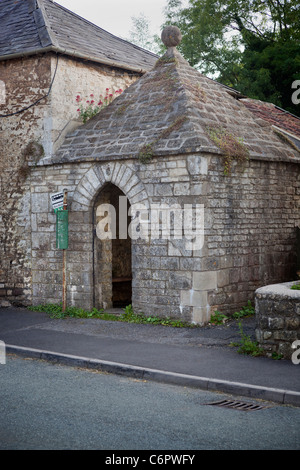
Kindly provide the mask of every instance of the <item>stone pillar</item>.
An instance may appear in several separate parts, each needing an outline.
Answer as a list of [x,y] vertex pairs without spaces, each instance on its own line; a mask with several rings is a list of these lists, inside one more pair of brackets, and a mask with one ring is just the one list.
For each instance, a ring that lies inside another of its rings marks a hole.
[[256,317],[257,321],[256,336],[260,346],[271,356],[273,352],[281,355],[286,359],[290,359],[294,350],[292,347],[293,342],[300,339],[300,290],[294,290],[290,288],[297,282],[291,282],[287,283],[277,284],[267,286],[260,288],[256,291]]

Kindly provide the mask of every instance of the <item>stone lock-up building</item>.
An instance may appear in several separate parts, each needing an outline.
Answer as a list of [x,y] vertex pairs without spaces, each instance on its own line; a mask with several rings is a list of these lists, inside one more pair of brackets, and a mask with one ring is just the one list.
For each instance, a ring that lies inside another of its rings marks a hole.
[[[54,156],[41,158],[31,169],[30,188],[32,303],[57,302],[61,295],[62,273],[62,253],[55,249],[55,221],[50,202],[50,193],[67,189],[69,201],[69,247],[67,251],[67,281],[68,303],[88,308],[105,308],[132,303],[134,311],[175,317],[205,325],[216,308],[228,314],[252,299],[256,288],[279,281],[293,279],[296,275],[296,228],[299,224],[300,151],[292,140],[252,112],[225,88],[198,73],[181,57],[166,31],[163,37],[168,49],[151,70],[132,85],[108,107],[88,122],[68,135]],[[127,208],[132,210],[131,217],[127,217]],[[131,236],[126,235],[128,225]],[[116,210],[109,213],[111,205]]]
[[28,162],[34,162],[43,156],[49,157],[58,149],[67,133],[83,123],[78,117],[76,96],[80,95],[84,103],[93,99],[89,95],[94,94],[94,100],[99,101],[100,94],[105,95],[108,87],[110,93],[126,88],[154,66],[157,56],[107,32],[50,0],[1,0],[0,5],[0,161],[1,165],[0,178],[0,305],[12,301],[20,304],[31,298],[32,281],[31,260],[31,219],[28,214],[31,202],[30,197],[31,189]]
[[22,230],[26,221],[26,233],[22,247],[28,270],[26,302],[35,304],[60,302],[62,295],[62,250],[56,249],[56,221],[50,198],[52,193],[68,190],[69,230],[69,245],[66,251],[67,303],[89,309],[95,307],[104,309],[132,304],[135,311],[178,318],[201,324],[207,323],[215,309],[229,314],[253,299],[255,290],[263,285],[296,279],[296,229],[299,225],[300,184],[299,119],[291,117],[296,133],[283,131],[249,108],[249,102],[237,93],[202,75],[188,64],[175,49],[181,37],[176,27],[164,30],[162,38],[167,47],[165,55],[156,61],[153,67],[131,85],[106,108],[86,123],[69,133],[56,151],[31,161],[23,197],[23,204],[16,221],[18,230]]

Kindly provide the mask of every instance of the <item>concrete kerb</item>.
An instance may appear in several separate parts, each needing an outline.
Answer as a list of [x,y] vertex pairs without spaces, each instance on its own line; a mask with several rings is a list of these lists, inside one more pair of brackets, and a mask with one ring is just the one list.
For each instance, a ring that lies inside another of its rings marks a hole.
[[33,358],[47,361],[53,363],[88,369],[135,378],[143,380],[149,380],[169,384],[197,388],[209,391],[215,391],[270,401],[282,404],[300,407],[300,392],[264,387],[243,383],[196,376],[147,368],[121,363],[57,353],[49,351],[23,347],[12,345],[6,345],[6,352],[14,355]]

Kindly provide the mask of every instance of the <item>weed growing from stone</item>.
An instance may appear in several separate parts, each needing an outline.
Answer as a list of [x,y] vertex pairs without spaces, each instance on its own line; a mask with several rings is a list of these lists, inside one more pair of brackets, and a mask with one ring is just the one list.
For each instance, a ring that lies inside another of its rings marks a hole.
[[291,286],[291,289],[294,290],[300,290],[300,283],[296,284],[295,284]]
[[121,321],[124,321],[132,323],[159,325],[169,326],[176,327],[194,327],[198,326],[187,322],[184,322],[180,320],[172,319],[168,317],[164,318],[157,316],[147,316],[141,313],[134,313],[131,304],[124,309],[124,314],[121,315]]
[[116,315],[112,315],[104,312],[104,310],[98,310],[95,308],[90,311],[87,311],[81,308],[71,306],[66,308],[63,313],[62,307],[62,303],[57,304],[47,304],[35,306],[30,306],[26,308],[32,311],[44,312],[50,315],[50,318],[57,319],[63,319],[68,317],[71,318],[99,318],[107,320],[116,320]]
[[237,138],[225,129],[221,127],[213,126],[208,126],[206,130],[210,138],[225,155],[224,168],[224,175],[227,176],[230,174],[232,162],[234,160],[241,162],[244,162],[249,159],[249,151],[242,141],[242,138]]
[[186,120],[186,116],[180,116],[175,119],[168,127],[162,130],[162,131],[157,138],[152,142],[144,145],[141,149],[139,153],[139,158],[140,162],[146,164],[150,162],[151,161],[154,154],[154,147],[161,139],[165,139],[166,138],[174,131],[179,130],[179,128],[183,125]]
[[277,360],[281,360],[283,357],[283,355],[279,353],[275,352],[272,352],[272,356],[271,354],[272,359]]
[[217,325],[224,324],[228,319],[228,317],[220,312],[216,310],[214,313],[214,314],[211,315],[210,322],[211,323],[215,325]]
[[231,346],[237,346],[238,348],[238,353],[248,355],[255,356],[260,356],[265,355],[265,354],[263,349],[259,347],[258,343],[252,340],[250,336],[245,334],[243,331],[242,323],[240,320],[238,323],[241,336],[241,340],[237,343],[231,343]]
[[238,312],[236,312],[231,316],[235,319],[239,319],[243,317],[247,317],[255,315],[255,307],[253,306],[252,305],[250,300],[249,300],[246,306],[242,307],[242,309]]
[[[246,317],[253,316],[255,313],[255,309],[252,305],[250,299],[246,306],[242,307],[241,311],[235,312],[232,316],[232,318],[240,320],[238,323],[241,337],[240,341],[236,343],[230,343],[230,346],[238,347],[238,353],[247,355],[256,356],[260,356],[265,355],[264,350],[259,347],[258,343],[252,340],[250,336],[244,333],[241,318]],[[210,323],[215,325],[219,325],[225,323],[229,318],[225,315],[218,311],[215,311],[211,318]],[[276,359],[280,359],[277,356]]]
[[144,164],[148,164],[152,159],[154,152],[153,147],[155,144],[155,142],[150,142],[152,143],[146,144],[141,148],[141,149],[139,153],[139,161]]
[[135,313],[133,310],[131,305],[129,305],[124,309],[124,313],[119,315],[107,313],[102,309],[98,310],[94,307],[91,311],[87,311],[81,308],[75,307],[67,307],[63,313],[62,308],[62,303],[57,304],[49,304],[27,307],[30,311],[44,312],[50,315],[50,318],[54,319],[77,318],[91,318],[109,321],[115,321],[131,323],[143,324],[160,325],[180,328],[184,327],[195,328],[197,325],[192,324],[167,317],[166,319],[158,316],[147,316],[141,313]]

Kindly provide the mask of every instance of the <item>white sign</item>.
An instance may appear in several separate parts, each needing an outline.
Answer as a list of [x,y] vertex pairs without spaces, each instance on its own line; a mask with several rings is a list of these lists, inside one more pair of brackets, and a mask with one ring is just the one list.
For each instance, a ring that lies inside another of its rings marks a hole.
[[51,193],[50,197],[53,209],[56,210],[63,208],[64,193],[63,192],[60,192],[52,194]]
[[0,105],[6,104],[6,95],[5,84],[1,79],[0,81]]
[[0,364],[6,364],[6,347],[4,342],[2,341],[0,341]]
[[[292,348],[297,350],[292,354],[291,360],[292,358],[292,363],[296,365],[300,364],[300,340],[297,340],[292,343]],[[298,348],[298,349],[295,348],[299,347]]]

